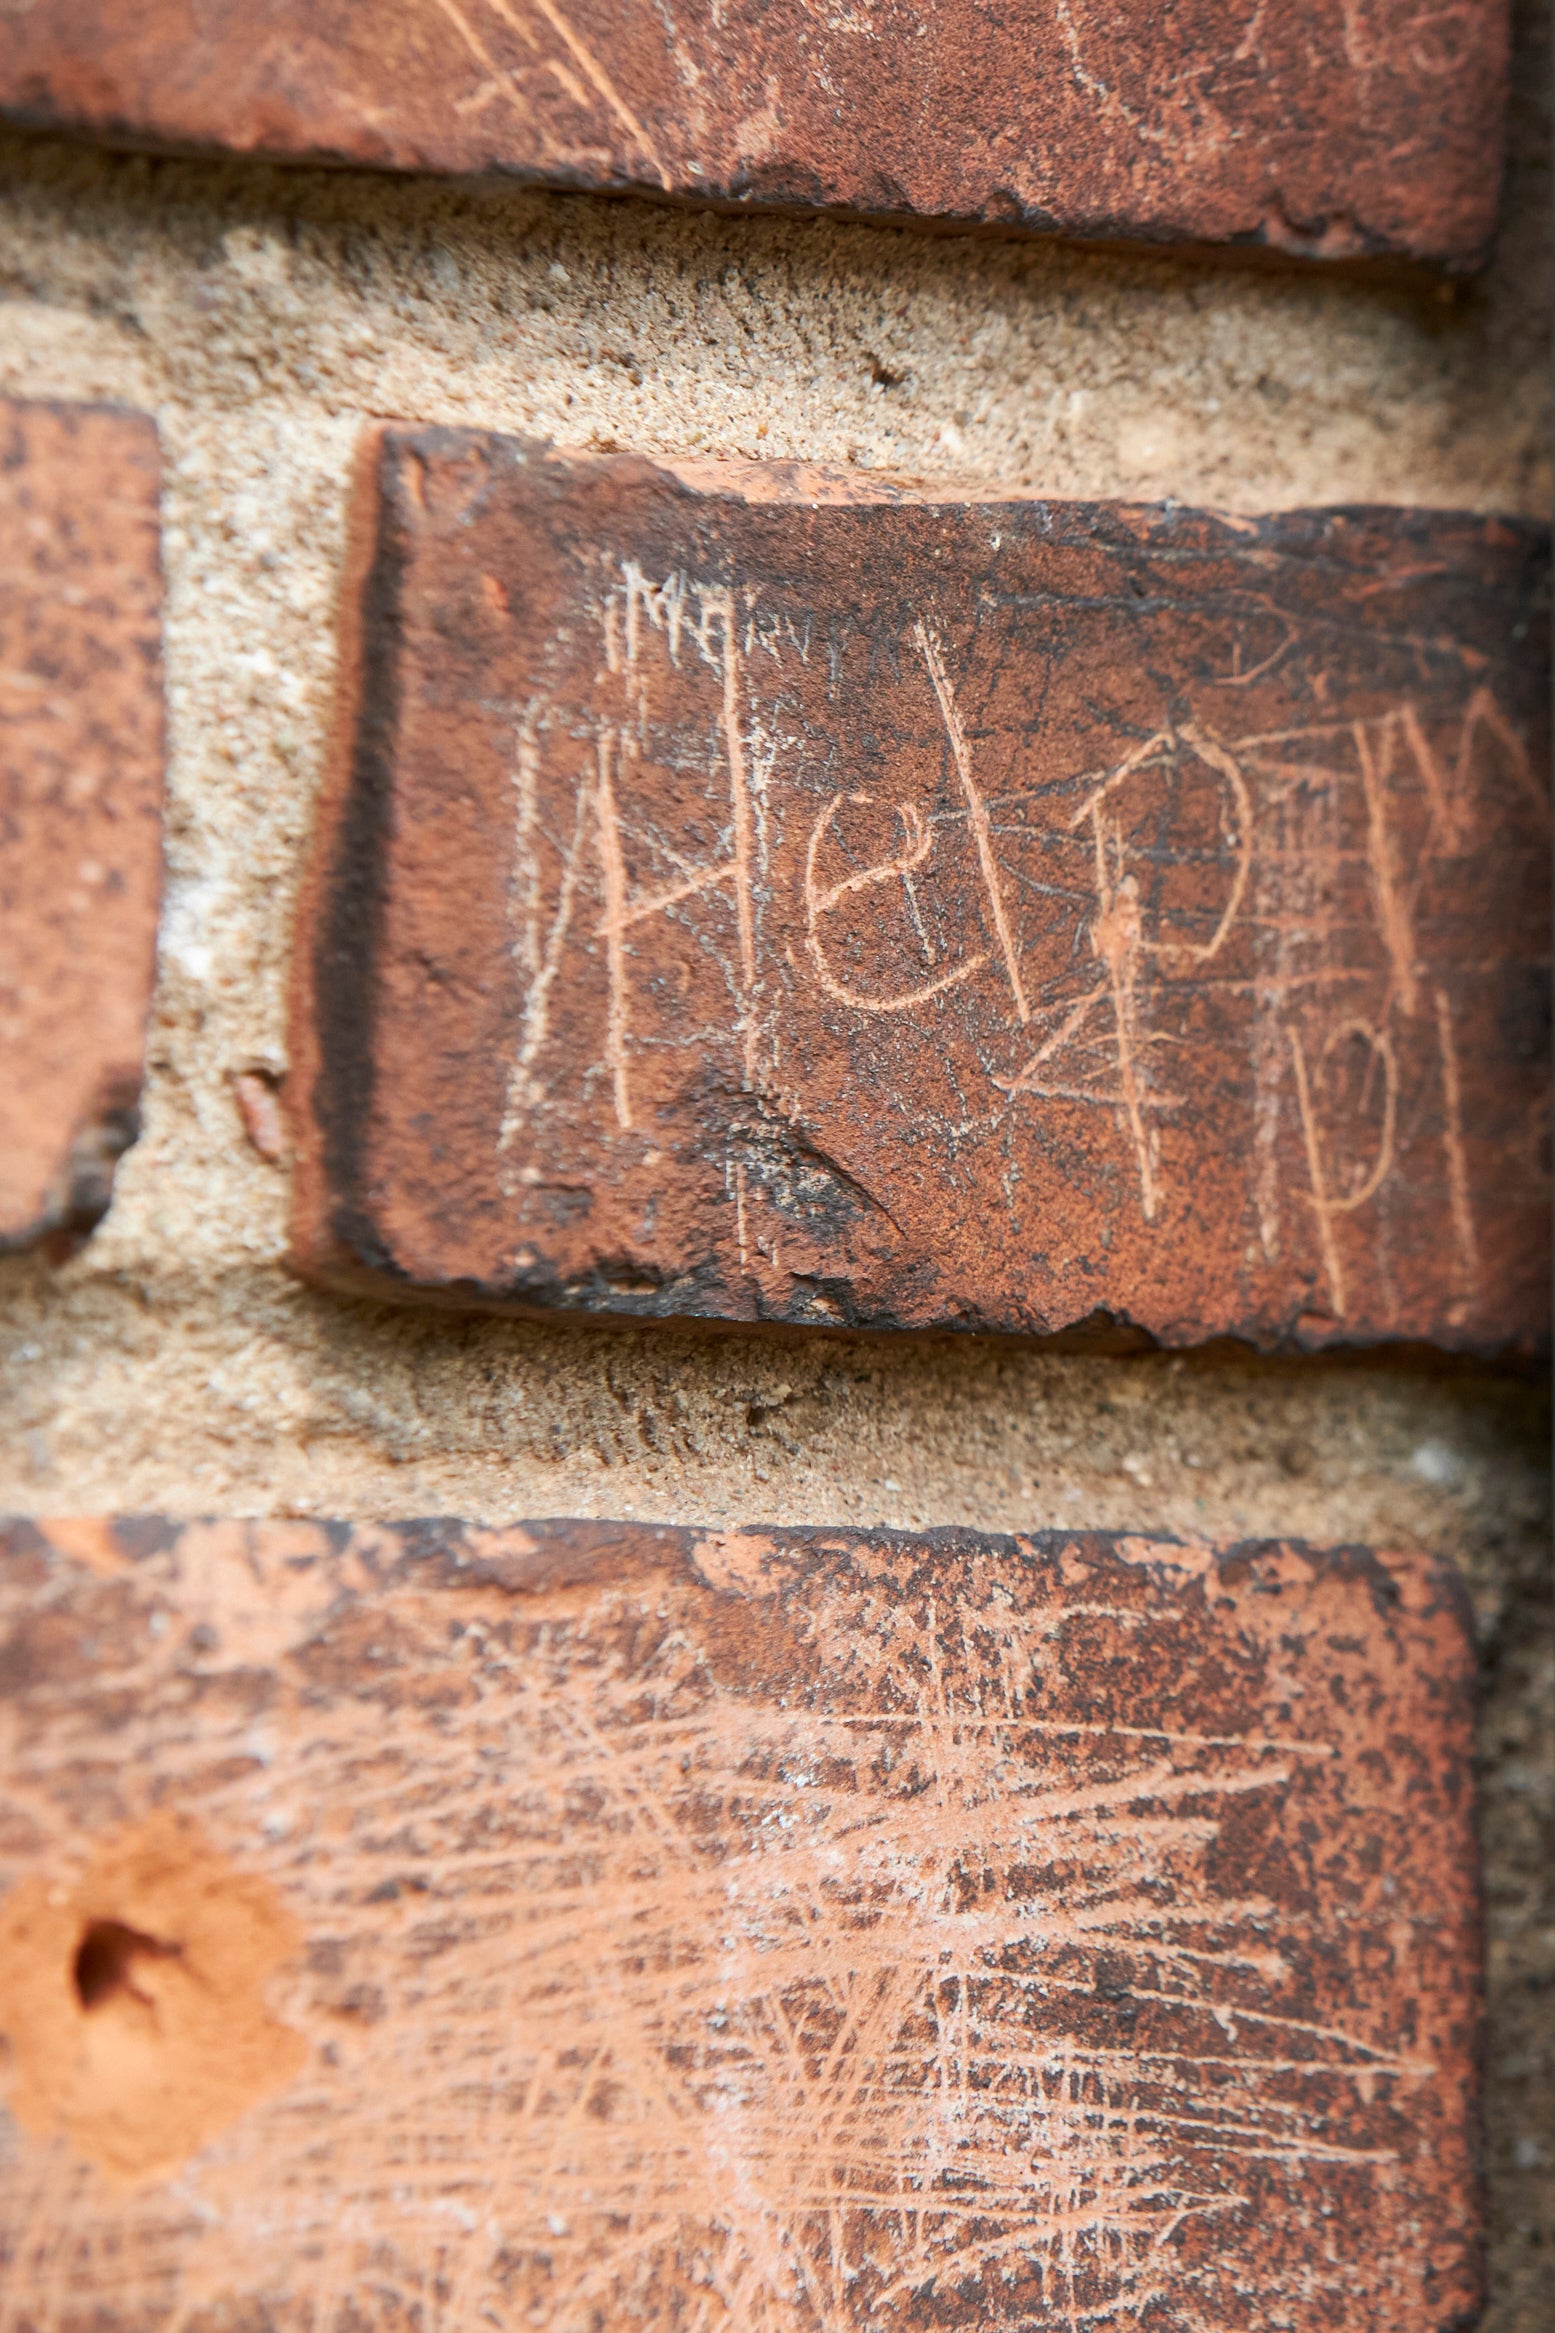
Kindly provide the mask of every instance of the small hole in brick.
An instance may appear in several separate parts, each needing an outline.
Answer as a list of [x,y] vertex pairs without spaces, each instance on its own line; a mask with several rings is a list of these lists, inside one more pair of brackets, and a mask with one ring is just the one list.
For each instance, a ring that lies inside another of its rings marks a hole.
[[117,2184],[132,2185],[177,2166],[261,2099],[293,2080],[308,2060],[309,2043],[270,2014],[264,1994],[273,1974],[303,1949],[303,1932],[263,1872],[237,1867],[206,1841],[194,1823],[166,1809],[101,1836],[73,1882],[42,1869],[21,1880],[0,1904],[0,2016],[11,2044],[6,2103],[27,2128],[43,2137],[61,2134]]
[[92,1921],[84,1931],[75,1956],[73,1972],[76,1993],[83,2009],[90,2012],[125,1994],[142,2001],[146,1998],[135,1981],[136,1961],[174,1956],[180,1948],[163,1942],[116,1920]]

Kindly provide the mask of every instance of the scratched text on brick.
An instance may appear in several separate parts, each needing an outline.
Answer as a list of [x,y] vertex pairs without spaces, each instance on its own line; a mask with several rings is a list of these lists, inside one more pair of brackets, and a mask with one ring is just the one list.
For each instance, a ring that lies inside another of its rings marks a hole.
[[1537,1343],[1546,1313],[1547,846],[1540,532],[1456,515],[1371,511],[1233,521],[1165,509],[931,502],[772,470],[671,472],[628,460],[569,460],[477,434],[386,433],[364,469],[339,768],[299,955],[297,1255],[325,1277],[459,1300],[844,1324],[1056,1330],[1103,1311],[1171,1340],[1414,1336],[1481,1348]]

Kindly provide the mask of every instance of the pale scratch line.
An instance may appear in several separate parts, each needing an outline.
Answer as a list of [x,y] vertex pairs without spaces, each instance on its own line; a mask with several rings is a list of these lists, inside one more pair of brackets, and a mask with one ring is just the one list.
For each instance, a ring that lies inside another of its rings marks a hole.
[[[532,1069],[549,1035],[549,1004],[571,919],[593,789],[581,779],[576,796],[573,838],[564,858],[556,908],[542,957],[538,958],[525,995],[519,1047],[509,1082],[507,1104],[499,1139],[499,1153],[509,1148],[527,1111],[538,1097]],[[526,960],[537,950],[538,916],[527,919],[521,942]],[[522,820],[520,849],[528,839]]]
[[[664,186],[670,183],[665,166],[650,136],[615,86],[608,73],[553,0],[530,0],[530,5],[540,14],[568,49],[574,61],[638,147]],[[514,30],[529,38],[506,0],[488,0],[495,13]]]
[[1291,1050],[1311,1188],[1311,1203],[1317,1218],[1320,1246],[1335,1314],[1342,1319],[1346,1309],[1345,1283],[1332,1224],[1320,1144],[1311,1097],[1306,1060],[1298,1032],[1292,1028],[1287,1030]]
[[1223,913],[1210,941],[1198,944],[1162,943],[1160,951],[1180,954],[1201,965],[1216,957],[1237,920],[1251,871],[1254,822],[1250,793],[1239,765],[1223,744],[1195,723],[1183,723],[1181,733],[1200,760],[1222,777],[1232,796],[1239,828],[1236,869]]
[[[527,979],[532,980],[540,969],[541,957],[539,938],[540,886],[532,845],[538,818],[540,760],[533,707],[519,730],[515,779],[517,802],[513,861],[510,882],[510,920],[518,927],[519,937],[515,950]],[[522,915],[517,911],[522,897]]]
[[729,772],[733,838],[733,875],[743,990],[742,1028],[744,1073],[747,1087],[754,1085],[756,1037],[755,997],[756,959],[752,879],[754,850],[753,813],[740,717],[740,666],[732,592],[709,595],[709,604],[720,617],[723,636],[723,688],[722,721]]
[[1551,804],[1548,788],[1538,783],[1525,742],[1514,729],[1489,688],[1483,686],[1475,691],[1464,716],[1460,734],[1454,790],[1457,798],[1467,789],[1475,738],[1482,726],[1500,741],[1511,762],[1514,779],[1546,832],[1551,825]]
[[[728,875],[727,865],[719,864],[693,874],[659,892],[638,899],[623,910],[623,930],[688,899],[722,886]],[[602,935],[604,927],[602,922],[599,928]]]
[[[1109,989],[1105,981],[1080,998],[1062,1021],[1017,1075],[1009,1081],[994,1077],[991,1082],[999,1089],[1015,1095],[1025,1092],[1045,1092],[1047,1088],[1039,1088],[1033,1082],[1036,1071],[1046,1063],[1056,1050],[1071,1038],[1092,1008],[1106,997]],[[1115,1107],[1117,1096],[1091,1095],[1086,1098]]]
[[743,1161],[735,1161],[734,1168],[737,1238],[739,1257],[742,1270],[749,1270],[747,1218],[747,1185],[746,1168]]
[[608,728],[602,731],[598,747],[597,830],[606,908],[600,924],[606,941],[608,991],[606,1045],[606,1062],[611,1072],[617,1123],[623,1130],[632,1128],[628,1070],[629,1033],[625,959],[626,880],[611,764],[616,734]]
[[1368,1045],[1373,1061],[1381,1060],[1383,1072],[1383,1119],[1373,1164],[1356,1188],[1338,1197],[1329,1190],[1321,1153],[1321,1138],[1313,1109],[1306,1059],[1296,1031],[1289,1032],[1312,1189],[1310,1202],[1318,1216],[1325,1266],[1329,1275],[1336,1314],[1342,1317],[1345,1307],[1344,1284],[1331,1222],[1335,1215],[1357,1211],[1371,1200],[1391,1169],[1395,1153],[1398,1081],[1397,1062],[1388,1032],[1356,1019],[1347,1019],[1332,1028],[1318,1061],[1322,1072],[1335,1049],[1351,1037],[1358,1037]]
[[1461,1316],[1472,1304],[1479,1292],[1480,1270],[1463,1132],[1461,1077],[1449,998],[1444,988],[1435,989],[1435,1004],[1446,1108],[1443,1139],[1448,1175],[1452,1220],[1460,1270],[1460,1298],[1455,1310]]
[[[1374,1027],[1358,1018],[1340,1021],[1326,1040],[1322,1057],[1325,1070],[1329,1055],[1350,1037],[1358,1037],[1369,1046],[1373,1061],[1380,1060],[1383,1067],[1383,1121],[1372,1168],[1355,1189],[1331,1203],[1339,1212],[1354,1212],[1368,1203],[1391,1170],[1395,1153],[1398,1080],[1396,1058],[1390,1036],[1385,1027]],[[1370,1064],[1366,1078],[1369,1088]]]
[[1142,1212],[1147,1223],[1154,1220],[1159,1205],[1133,1040],[1135,969],[1141,938],[1137,885],[1132,876],[1125,876],[1114,893],[1107,870],[1105,827],[1099,806],[1093,819],[1099,911],[1092,933],[1092,947],[1105,968],[1112,996],[1120,1090],[1120,1108],[1133,1142],[1140,1179]]
[[[499,65],[454,0],[434,0],[435,5],[456,30],[471,54],[490,76],[490,82],[508,101],[523,120],[531,120],[530,108],[522,102],[512,74]],[[524,27],[513,22],[512,28],[533,45],[533,35]]]
[[1362,722],[1352,726],[1368,813],[1367,856],[1381,931],[1404,1013],[1413,1018],[1419,1002],[1414,953],[1414,943],[1407,906],[1400,892],[1384,793],[1393,758],[1393,724],[1384,727],[1384,755],[1379,763]]
[[[1432,2080],[1440,2070],[1434,2059],[1408,2056],[1342,2028],[1238,2004],[1231,2011],[1235,2025],[1257,2025],[1281,2032],[1297,2033],[1363,2054],[1367,2063],[1357,2066],[1343,2060],[1316,2064],[1315,2070],[1337,2077],[1358,2071],[1421,2081]],[[1198,2009],[1213,2015],[1213,2003],[1157,1988],[1129,1985],[1130,1999],[1153,2002],[1177,2009]],[[1094,1991],[1092,1983],[1047,1976],[1040,1981],[1044,1989],[1086,1996]],[[1256,2066],[1264,2061],[1244,2055],[1240,2063]]]
[[969,821],[976,841],[982,875],[1020,1023],[1027,1024],[1031,1016],[1021,977],[1014,937],[1009,924],[986,804],[975,782],[968,744],[937,639],[920,618],[913,630],[930,675],[968,809]]
[[1450,787],[1444,779],[1438,758],[1427,737],[1414,704],[1406,699],[1396,716],[1386,716],[1387,720],[1399,719],[1430,804],[1431,820],[1449,856],[1457,855],[1463,838],[1460,797],[1462,768],[1461,739],[1467,736],[1472,709],[1466,714],[1460,736],[1459,768]]

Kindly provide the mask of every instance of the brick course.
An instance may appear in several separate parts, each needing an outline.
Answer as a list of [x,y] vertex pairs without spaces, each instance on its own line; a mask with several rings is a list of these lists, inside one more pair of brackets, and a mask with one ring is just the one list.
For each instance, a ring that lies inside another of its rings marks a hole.
[[117,409],[0,402],[0,704],[0,1249],[89,1230],[109,1204],[116,1161],[137,1131],[145,1027],[151,996],[160,881],[163,726],[160,648],[159,458],[155,425],[146,417]]
[[1482,1350],[1540,1346],[1547,1324],[1548,873],[1542,529],[1444,514],[1371,510],[1230,521],[1178,509],[940,500],[796,470],[570,458],[484,433],[391,430],[368,442],[358,491],[336,771],[296,954],[294,1255],[332,1284],[456,1303],[855,1326],[1055,1332],[1104,1314],[1177,1344],[1230,1333],[1264,1345],[1405,1337]]
[[[0,1571],[10,1821],[0,1843],[0,1976],[21,2132],[0,2195],[8,2306],[71,2333],[222,2314],[278,2326],[400,2322],[435,2287],[455,2322],[735,2323],[772,2332],[1090,2324],[1112,2316],[1315,2333],[1367,2322],[1423,2333],[1463,2322],[1478,2293],[1475,2139],[1479,1972],[1470,1779],[1471,1659],[1464,1606],[1449,1573],[1422,1558],[1121,1536],[665,1529],[626,1524],[107,1523],[12,1524]],[[232,2034],[201,2090],[185,2072],[193,2041],[226,2009]]]
[[1467,0],[1436,16],[1326,0],[1194,0],[1186,8],[1117,10],[1101,0],[1023,0],[994,9],[970,0],[876,0],[852,13],[817,10],[802,0],[679,0],[672,11],[600,0],[472,0],[458,9],[442,0],[250,0],[160,0],[128,11],[115,0],[34,0],[9,16],[0,66],[0,107],[23,123],[174,144],[407,169],[513,173],[549,183],[930,222],[980,223],[1112,240],[1228,245],[1335,260],[1388,254],[1466,267],[1484,257],[1500,190],[1508,67],[1506,0]]

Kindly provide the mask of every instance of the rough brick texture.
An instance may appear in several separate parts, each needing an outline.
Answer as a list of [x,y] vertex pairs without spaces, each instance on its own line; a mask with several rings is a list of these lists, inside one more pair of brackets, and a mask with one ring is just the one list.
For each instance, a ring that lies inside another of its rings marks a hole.
[[506,171],[558,184],[837,210],[902,219],[989,222],[1092,237],[1245,245],[1328,258],[1397,253],[1463,266],[1483,255],[1499,194],[1508,67],[1507,0],[1464,0],[1449,10],[1373,0],[1200,0],[1164,10],[1097,1],[875,0],[856,10],[819,10],[808,0],[678,0],[672,8],[551,0],[256,0],[237,10],[226,0],[32,0],[8,13],[0,66],[0,106],[20,121],[195,146],[453,172]]
[[[0,1982],[13,2110],[0,2203],[9,2323],[59,2333],[191,2322],[339,2329],[420,2321],[844,2333],[847,2328],[1166,2326],[1420,2333],[1464,2322],[1476,2298],[1475,2103],[1478,1977],[1470,1770],[1471,1659],[1459,1590],[1425,1559],[1074,1534],[711,1533],[627,1525],[74,1524],[13,1524],[0,1542],[4,1752]],[[190,2046],[226,2012],[228,2047]]]
[[781,468],[672,471],[630,459],[572,460],[487,434],[392,430],[369,442],[359,489],[337,772],[297,952],[295,1256],[336,1285],[471,1303],[864,1326],[1057,1331],[1105,1311],[1168,1341],[1417,1338],[1479,1349],[1537,1345],[1547,1323],[1548,855],[1542,529],[1454,515],[1374,510],[1226,520],[1174,509],[925,501]]
[[108,1206],[115,1162],[135,1134],[161,872],[160,821],[163,770],[157,436],[150,419],[117,409],[0,402],[0,991],[0,1248],[89,1228]]

